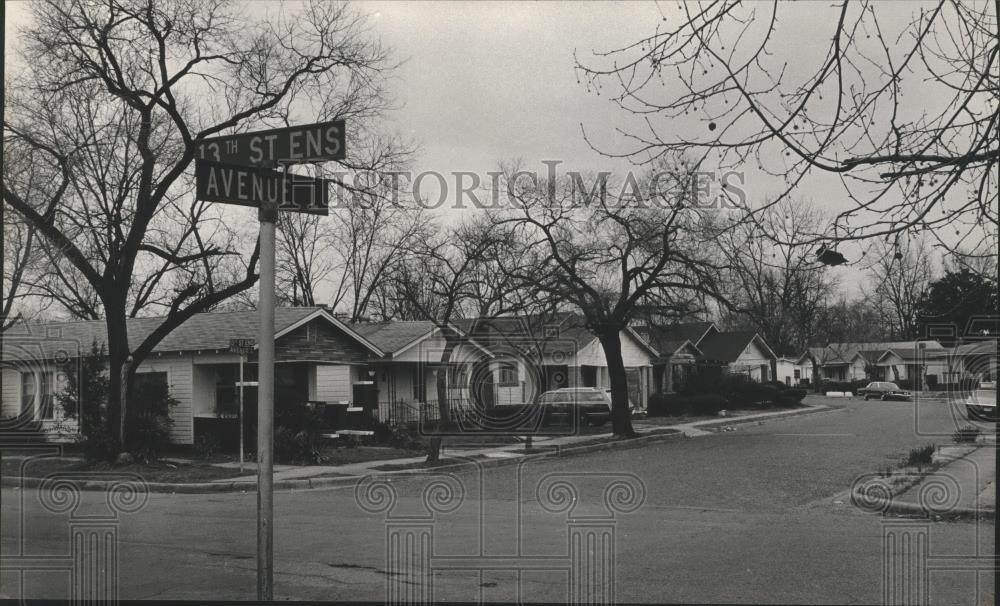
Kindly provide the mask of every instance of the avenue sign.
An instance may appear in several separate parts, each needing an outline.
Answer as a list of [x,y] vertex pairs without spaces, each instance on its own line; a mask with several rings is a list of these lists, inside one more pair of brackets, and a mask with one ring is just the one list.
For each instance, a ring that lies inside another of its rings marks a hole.
[[330,181],[255,167],[235,165],[196,159],[196,196],[199,200],[257,207],[266,202],[276,203],[279,210],[324,215],[329,214],[328,203]]
[[272,167],[282,164],[309,163],[344,159],[346,154],[345,141],[345,124],[343,120],[327,122],[210,138],[201,142],[199,146],[199,158],[233,165]]
[[256,342],[254,339],[247,339],[230,339],[229,348],[230,352],[242,355],[248,355],[253,352]]

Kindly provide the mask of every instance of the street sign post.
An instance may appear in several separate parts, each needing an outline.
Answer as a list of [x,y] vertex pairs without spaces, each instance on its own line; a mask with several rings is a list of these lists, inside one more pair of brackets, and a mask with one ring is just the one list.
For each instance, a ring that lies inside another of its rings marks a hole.
[[[313,163],[346,158],[344,120],[328,122],[211,138],[200,141],[196,163],[196,198],[201,200],[257,207],[260,225],[259,238],[260,254],[258,360],[258,420],[257,447],[258,469],[257,528],[257,600],[273,600],[273,462],[275,259],[276,223],[279,210],[328,215],[328,191],[332,182],[291,174],[287,170],[291,164]],[[269,169],[279,165],[286,167],[282,173]]]
[[244,366],[248,355],[253,351],[255,344],[254,339],[230,339],[229,351],[240,355],[239,376],[239,410],[238,414],[239,426],[239,469],[241,473],[244,471],[244,462],[245,458],[244,447],[244,388],[246,384],[244,377]]
[[313,214],[328,215],[329,188],[333,185],[332,181],[261,168],[235,165],[196,159],[196,197],[200,200],[254,207],[258,207],[265,201],[278,205],[279,210],[303,212]]
[[205,139],[199,144],[199,158],[207,160],[245,166],[275,166],[281,164],[307,163],[345,159],[345,124],[343,119],[329,122],[295,126]]

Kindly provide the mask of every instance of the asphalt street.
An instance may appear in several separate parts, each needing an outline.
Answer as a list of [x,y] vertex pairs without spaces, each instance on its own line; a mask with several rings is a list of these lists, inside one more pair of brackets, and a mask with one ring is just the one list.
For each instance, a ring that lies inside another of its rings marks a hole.
[[[534,601],[564,602],[598,589],[618,602],[883,603],[883,566],[896,567],[907,547],[897,542],[886,548],[883,535],[903,523],[926,539],[928,603],[936,604],[993,604],[994,577],[982,558],[994,554],[995,524],[972,521],[951,522],[887,518],[852,507],[847,492],[856,478],[894,464],[916,445],[948,443],[958,421],[944,401],[894,402],[839,400],[837,410],[740,426],[734,431],[622,449],[428,477],[393,480],[388,487],[373,487],[361,501],[354,487],[285,492],[276,495],[276,598],[373,601],[421,596],[437,600]],[[138,510],[118,517],[119,598],[251,599],[255,597],[255,494],[153,495]],[[86,491],[76,510],[54,513],[40,504],[38,491],[4,489],[2,495],[2,552],[7,566],[0,573],[0,593],[7,597],[67,598],[71,576],[66,568],[71,523],[106,510],[105,495]],[[13,556],[50,556],[54,570],[16,571]],[[573,584],[574,568],[604,581],[591,585]],[[955,563],[949,570],[934,566],[941,560]],[[427,559],[414,555],[424,545]]]

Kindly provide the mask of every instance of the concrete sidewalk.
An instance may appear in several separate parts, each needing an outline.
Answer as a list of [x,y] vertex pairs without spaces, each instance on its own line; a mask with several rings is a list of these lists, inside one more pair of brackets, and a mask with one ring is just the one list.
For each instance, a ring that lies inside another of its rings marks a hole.
[[942,446],[936,457],[942,465],[903,492],[893,496],[888,510],[894,513],[914,513],[937,516],[948,516],[959,515],[989,517],[995,517],[996,450],[993,442],[984,444],[970,452],[959,446]]
[[[664,426],[650,423],[641,418],[633,418],[633,425],[640,437],[683,434],[688,437],[711,435],[707,428],[763,421],[774,417],[784,417],[835,409],[821,405],[809,405],[802,408],[711,419],[695,422]],[[408,457],[409,458],[386,459],[339,465],[321,465],[305,466],[275,465],[274,481],[299,480],[324,476],[363,476],[375,473],[386,473],[374,468],[389,465],[398,466],[422,463],[426,456]],[[531,455],[524,452],[524,445],[505,445],[475,448],[449,446],[446,438],[440,458],[461,458],[484,457],[488,459],[516,459]],[[610,440],[614,435],[610,433],[552,437],[545,436],[533,437],[533,449],[543,448],[557,450],[582,446],[586,443],[592,443]],[[219,479],[214,483],[256,482],[256,474],[238,477]],[[253,463],[245,463],[247,471],[255,471],[257,466]],[[235,467],[239,463],[227,463],[220,466]]]

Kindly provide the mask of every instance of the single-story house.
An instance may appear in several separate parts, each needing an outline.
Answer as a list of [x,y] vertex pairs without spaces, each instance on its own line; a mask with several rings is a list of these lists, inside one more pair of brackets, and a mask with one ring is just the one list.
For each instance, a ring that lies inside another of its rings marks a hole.
[[[564,387],[583,387],[610,388],[607,362],[600,341],[586,326],[582,315],[562,312],[546,319],[538,316],[478,318],[455,322],[472,338],[493,354],[493,367],[497,369],[492,399],[497,405],[531,403],[543,392]],[[628,380],[629,396],[633,405],[644,409],[652,389],[652,366],[660,354],[632,328],[626,328],[620,332],[622,354]]]
[[800,384],[802,380],[802,376],[800,362],[799,358],[782,355],[777,357],[776,364],[776,373],[775,380],[782,382],[789,386],[796,386]]
[[737,331],[721,332],[713,322],[693,322],[664,327],[648,325],[638,329],[662,355],[657,359],[654,375],[662,380],[657,381],[657,387],[667,393],[680,389],[696,363],[716,364],[725,366],[730,373],[744,374],[757,381],[770,381],[772,361],[778,357],[755,331]]
[[[898,381],[926,377],[929,382],[948,382],[953,372],[949,367],[948,352],[937,340],[916,341],[847,343],[831,343],[824,347],[813,347],[808,350],[819,365],[821,380],[840,381]],[[811,377],[811,361],[809,355],[805,354],[800,359],[801,375],[806,376],[806,364]]]
[[436,389],[438,372],[446,372],[447,398],[452,409],[467,406],[471,399],[470,388],[472,378],[479,368],[481,372],[500,373],[488,363],[494,357],[492,353],[472,339],[456,326],[448,326],[460,340],[450,354],[450,363],[446,365],[441,362],[447,344],[441,327],[430,321],[390,321],[375,323],[358,323],[350,325],[354,330],[369,340],[385,353],[385,357],[372,363],[370,369],[377,392],[379,419],[390,422],[403,422],[438,418],[438,403]]
[[[138,380],[163,380],[178,403],[170,412],[172,418],[171,439],[178,444],[193,444],[196,435],[221,419],[237,417],[237,386],[239,378],[239,356],[229,351],[230,339],[256,339],[258,335],[258,314],[254,311],[198,313],[165,337],[136,369]],[[348,403],[353,397],[353,386],[366,384],[385,353],[362,334],[320,307],[277,308],[275,312],[276,408],[287,402],[323,401]],[[0,403],[1,416],[32,415],[48,433],[73,433],[54,398],[65,385],[65,364],[72,364],[91,349],[91,343],[106,343],[106,327],[104,321],[82,321],[62,323],[20,323],[5,331],[2,363],[3,381]],[[159,318],[136,318],[128,320],[129,341],[134,348],[163,321]],[[249,355],[244,378],[245,382],[256,381],[256,352]],[[256,399],[255,388],[246,387],[245,398]]]

